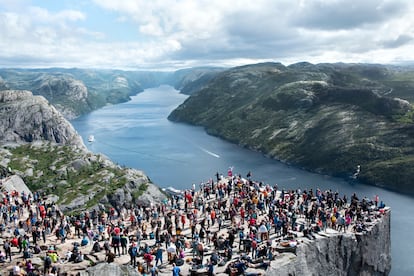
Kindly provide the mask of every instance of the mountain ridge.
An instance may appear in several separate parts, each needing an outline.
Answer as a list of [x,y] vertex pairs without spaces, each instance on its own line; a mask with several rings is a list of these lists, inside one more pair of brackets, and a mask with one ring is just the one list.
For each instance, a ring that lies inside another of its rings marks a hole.
[[189,94],[200,87],[222,69],[207,67],[203,68],[185,69],[172,72],[140,71],[128,71],[104,69],[57,68],[35,69],[0,69],[0,90],[29,90],[35,95],[42,95],[63,114],[68,119],[72,119],[107,105],[122,103],[129,101],[131,96],[141,92],[146,88],[155,87],[164,84],[168,84],[173,86],[177,89],[181,89],[185,86],[186,91],[182,92]]

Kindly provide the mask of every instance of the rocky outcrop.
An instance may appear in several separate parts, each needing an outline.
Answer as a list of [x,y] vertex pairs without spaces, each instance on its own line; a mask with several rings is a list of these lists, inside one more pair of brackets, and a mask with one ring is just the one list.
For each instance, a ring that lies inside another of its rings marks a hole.
[[14,191],[19,191],[17,192],[22,193],[24,192],[26,196],[31,195],[32,199],[33,197],[32,193],[30,190],[24,182],[22,178],[16,175],[12,175],[10,176],[0,180],[1,186],[1,190],[6,192],[11,193]]
[[297,248],[296,255],[289,253],[285,253],[278,257],[272,262],[265,275],[295,276],[293,275],[317,275],[322,276],[327,275],[350,276],[379,276],[388,275],[391,269],[390,238],[390,211],[386,211],[383,217],[373,222],[366,233],[361,233],[331,234],[324,236],[320,236],[315,240],[302,242]]
[[[166,197],[157,186],[150,184],[149,178],[140,171],[133,169],[127,169],[124,173],[125,178],[127,179],[127,183],[123,186],[115,191],[111,194],[107,196],[107,200],[114,206],[120,209],[124,207],[130,208],[132,204],[136,204],[145,206],[149,206],[156,202],[161,202]],[[141,190],[141,192],[137,191]]]
[[[3,146],[0,150],[0,171],[2,176],[16,175],[12,178],[21,177],[31,188],[55,198],[60,206],[61,210],[65,212],[112,206],[119,210],[125,207],[129,207],[133,204],[149,205],[163,200],[165,196],[149,179],[142,171],[120,167],[104,156],[92,153],[87,150],[81,138],[70,123],[42,96],[33,96],[31,92],[27,91],[6,90],[0,92],[0,141]],[[20,188],[16,189],[21,192]]]
[[[79,157],[76,161],[77,167],[76,171],[81,171],[92,166],[98,162],[100,169],[94,173],[90,171],[90,179],[96,178],[98,183],[91,181],[81,180],[81,184],[89,187],[86,193],[80,193],[69,202],[60,204],[61,210],[65,212],[79,210],[79,207],[86,206],[90,209],[99,209],[109,205],[119,211],[125,208],[129,208],[136,204],[146,206],[156,203],[162,202],[166,197],[157,186],[150,182],[149,178],[141,171],[134,169],[126,168],[122,168],[115,164],[110,160],[102,156],[88,154],[85,158]],[[66,171],[74,169],[74,166],[65,168],[56,168],[57,171]],[[95,201],[95,205],[90,203]],[[80,162],[83,165],[79,166]]]
[[136,276],[141,275],[131,266],[125,265],[121,265],[114,263],[101,263],[97,265],[92,267],[87,268],[87,270],[79,273],[79,276]]
[[32,142],[38,140],[48,141],[59,144],[71,145],[83,148],[85,147],[81,138],[70,123],[52,106],[48,102],[43,96],[33,96],[30,91],[5,90],[0,92],[0,141],[5,142]]

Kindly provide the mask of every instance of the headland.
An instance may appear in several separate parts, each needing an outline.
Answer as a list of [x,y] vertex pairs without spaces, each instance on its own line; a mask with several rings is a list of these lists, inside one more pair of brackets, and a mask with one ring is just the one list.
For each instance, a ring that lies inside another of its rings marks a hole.
[[206,182],[185,191],[176,191],[167,199],[147,205],[139,205],[117,212],[112,208],[103,212],[92,210],[69,216],[63,214],[51,200],[36,193],[29,193],[22,183],[14,178],[3,179],[2,184],[3,194],[1,224],[2,252],[0,256],[2,272],[18,270],[23,275],[149,275],[156,270],[159,275],[171,275],[174,269],[183,275],[263,275],[388,275],[390,268],[390,209],[377,197],[373,199],[360,198],[355,194],[350,197],[332,191],[310,190],[285,190],[276,186],[270,186],[253,179],[250,173],[244,178],[229,171],[227,176],[218,175]]

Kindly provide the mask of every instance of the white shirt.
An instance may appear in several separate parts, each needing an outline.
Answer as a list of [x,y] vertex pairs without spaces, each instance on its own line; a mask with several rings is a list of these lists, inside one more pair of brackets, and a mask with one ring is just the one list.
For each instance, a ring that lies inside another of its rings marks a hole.
[[16,265],[13,267],[13,274],[16,275],[20,275],[20,270],[21,272],[20,266]]

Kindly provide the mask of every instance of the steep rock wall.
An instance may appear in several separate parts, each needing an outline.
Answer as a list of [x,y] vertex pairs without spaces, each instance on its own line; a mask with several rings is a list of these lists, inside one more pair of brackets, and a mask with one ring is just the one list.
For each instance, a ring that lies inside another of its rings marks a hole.
[[300,275],[305,275],[320,276],[324,275],[353,276],[373,276],[388,275],[391,269],[390,238],[390,211],[388,211],[380,218],[373,222],[366,233],[362,234],[347,233],[345,234],[329,234],[325,236],[320,236],[314,241],[305,241],[298,246],[296,255],[291,253],[278,256],[276,260],[272,262],[265,275],[293,276]]
[[32,142],[38,140],[44,140],[60,144],[72,145],[86,149],[81,138],[70,123],[42,96],[35,96],[29,91],[7,90],[0,92],[0,141],[5,142]]

